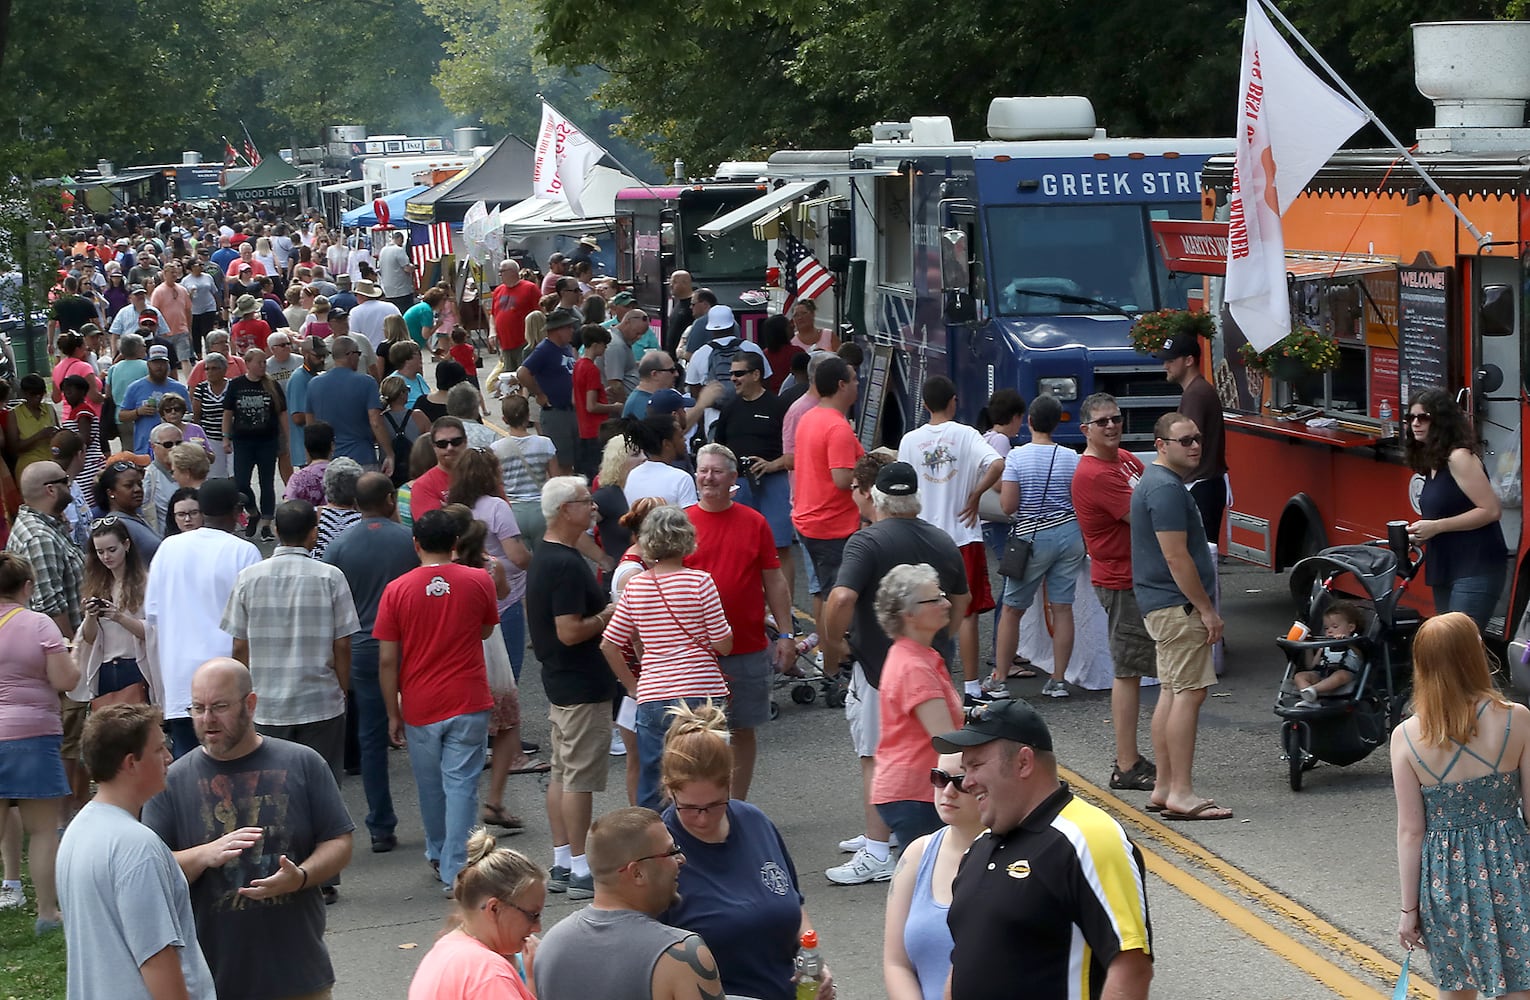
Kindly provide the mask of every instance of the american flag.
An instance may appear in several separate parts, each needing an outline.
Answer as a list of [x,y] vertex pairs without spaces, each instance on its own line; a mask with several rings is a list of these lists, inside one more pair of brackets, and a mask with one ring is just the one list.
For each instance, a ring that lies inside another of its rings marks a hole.
[[429,261],[437,260],[452,253],[452,236],[450,223],[443,222],[431,224],[426,230],[426,242],[415,244],[410,247],[411,259],[415,266],[417,278],[425,273]]
[[817,260],[805,244],[789,232],[784,238],[786,245],[786,256],[782,272],[782,280],[786,295],[782,310],[788,313],[799,298],[815,299],[833,285],[833,278],[829,271]]
[[251,139],[247,135],[244,145],[244,152],[246,158],[252,166],[258,166],[261,161],[261,157]]

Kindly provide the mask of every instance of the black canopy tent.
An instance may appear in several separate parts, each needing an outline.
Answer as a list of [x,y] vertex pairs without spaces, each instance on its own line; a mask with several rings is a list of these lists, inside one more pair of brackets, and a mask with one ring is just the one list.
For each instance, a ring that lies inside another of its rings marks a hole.
[[508,207],[533,196],[532,180],[535,155],[534,148],[514,134],[507,134],[480,160],[454,177],[409,200],[404,214],[409,222],[424,224],[444,222],[460,223],[468,209],[481,200],[491,209],[496,206]]

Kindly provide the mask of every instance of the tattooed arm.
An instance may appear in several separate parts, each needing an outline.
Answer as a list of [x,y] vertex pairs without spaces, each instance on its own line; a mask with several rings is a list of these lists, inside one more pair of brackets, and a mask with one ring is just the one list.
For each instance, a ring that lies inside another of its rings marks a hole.
[[715,959],[709,949],[699,936],[692,934],[665,951],[656,962],[652,976],[651,993],[653,1000],[724,1000],[725,993]]

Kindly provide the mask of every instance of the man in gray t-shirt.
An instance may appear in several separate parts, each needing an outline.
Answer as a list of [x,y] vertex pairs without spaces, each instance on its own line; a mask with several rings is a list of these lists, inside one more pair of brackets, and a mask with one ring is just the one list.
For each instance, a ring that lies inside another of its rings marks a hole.
[[647,313],[639,309],[631,309],[613,329],[613,338],[600,362],[604,378],[612,401],[624,401],[637,386],[639,379],[639,359],[635,357],[632,345],[649,330]]
[[1163,808],[1164,819],[1211,820],[1232,818],[1232,811],[1194,793],[1191,777],[1199,712],[1209,689],[1216,682],[1211,649],[1222,637],[1223,623],[1213,603],[1215,571],[1199,510],[1184,484],[1184,477],[1197,466],[1204,441],[1194,421],[1180,413],[1169,413],[1155,424],[1156,459],[1146,470],[1131,500],[1132,585],[1148,632],[1155,644],[1160,690],[1152,728],[1158,772],[1151,802]]
[[186,879],[166,844],[135,818],[145,802],[163,790],[170,759],[158,710],[146,705],[121,705],[92,713],[83,733],[82,756],[99,788],[96,797],[72,820],[60,843],[56,866],[66,939],[80,946],[67,948],[67,1000],[148,1000],[151,996],[184,995],[193,1000],[215,1000],[217,994],[209,967],[200,948]]

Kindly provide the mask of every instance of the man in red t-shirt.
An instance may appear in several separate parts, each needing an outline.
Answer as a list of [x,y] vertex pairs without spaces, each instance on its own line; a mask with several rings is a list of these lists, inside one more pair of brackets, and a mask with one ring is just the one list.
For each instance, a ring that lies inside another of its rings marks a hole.
[[417,520],[424,513],[439,509],[445,505],[452,469],[467,447],[467,433],[463,423],[458,417],[444,416],[433,422],[430,433],[438,463],[412,482],[410,498],[410,519]]
[[491,314],[504,370],[514,372],[522,364],[526,340],[525,326],[527,317],[539,307],[540,293],[535,283],[522,279],[519,264],[513,260],[506,260],[499,267],[500,284],[493,289],[491,300]]
[[1090,557],[1092,585],[1107,615],[1114,674],[1112,689],[1112,717],[1116,741],[1116,757],[1109,784],[1114,789],[1153,790],[1156,776],[1155,764],[1140,754],[1138,739],[1138,715],[1141,678],[1157,674],[1155,644],[1147,632],[1133,592],[1132,579],[1130,513],[1132,493],[1144,470],[1143,463],[1129,451],[1120,448],[1124,421],[1117,400],[1107,393],[1097,393],[1085,399],[1080,407],[1080,420],[1087,444],[1072,481],[1072,496],[1077,520]]
[[414,519],[413,538],[421,565],[387,584],[380,601],[372,634],[379,644],[379,680],[392,738],[397,742],[406,736],[427,842],[427,857],[449,890],[465,861],[465,847],[469,832],[479,821],[477,788],[483,768],[492,700],[482,646],[499,620],[495,590],[487,572],[451,562],[458,534],[455,520],[443,511],[432,511]]
[[[732,798],[747,799],[757,753],[756,728],[769,720],[771,685],[775,669],[796,657],[790,589],[781,569],[773,535],[764,515],[731,499],[738,476],[737,456],[724,445],[713,443],[702,446],[695,461],[699,501],[685,510],[697,533],[697,548],[685,561],[686,567],[706,570],[713,578],[733,636],[732,652],[718,659],[730,691],[729,724],[734,755]],[[773,651],[765,631],[765,613],[767,606],[781,629]]]
[[860,526],[860,513],[851,494],[853,468],[864,451],[846,417],[858,397],[857,373],[842,359],[831,355],[819,362],[813,378],[821,402],[802,416],[796,428],[794,461],[795,475],[792,521],[813,564],[819,586],[817,597],[824,599],[833,588],[846,541]]

